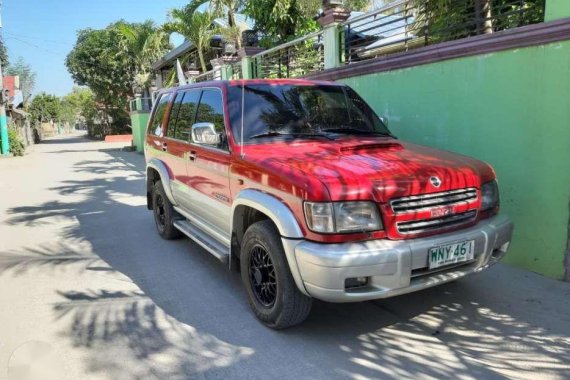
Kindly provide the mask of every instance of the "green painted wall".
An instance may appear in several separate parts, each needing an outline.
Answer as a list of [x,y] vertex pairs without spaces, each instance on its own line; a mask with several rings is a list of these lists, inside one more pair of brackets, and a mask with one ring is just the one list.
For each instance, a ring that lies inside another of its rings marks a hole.
[[547,0],[545,7],[545,21],[549,21],[559,19],[570,17],[570,0]]
[[143,151],[144,136],[150,113],[146,112],[131,112],[131,122],[133,138],[133,143],[136,147],[136,151],[141,152]]
[[452,60],[405,69],[350,78],[342,80],[361,94],[380,114],[388,117],[390,127],[395,134],[403,139],[476,157],[493,165],[500,181],[503,211],[512,217],[516,226],[512,247],[505,261],[548,276],[561,279],[564,272],[564,254],[567,242],[570,193],[570,40],[565,42]]

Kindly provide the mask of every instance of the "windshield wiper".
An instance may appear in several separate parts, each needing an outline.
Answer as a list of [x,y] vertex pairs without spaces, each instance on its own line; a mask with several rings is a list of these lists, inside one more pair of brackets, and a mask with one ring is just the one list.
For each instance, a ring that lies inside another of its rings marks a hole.
[[309,133],[295,133],[273,132],[266,132],[264,133],[256,134],[252,136],[249,137],[249,139],[253,139],[267,137],[284,136],[301,137],[305,137],[309,138],[313,137],[320,138],[325,138],[329,140],[335,140],[334,138],[325,134]]
[[324,132],[334,133],[345,134],[366,135],[371,135],[384,136],[396,138],[394,136],[388,133],[376,131],[367,131],[350,128],[344,128],[331,128],[321,130]]

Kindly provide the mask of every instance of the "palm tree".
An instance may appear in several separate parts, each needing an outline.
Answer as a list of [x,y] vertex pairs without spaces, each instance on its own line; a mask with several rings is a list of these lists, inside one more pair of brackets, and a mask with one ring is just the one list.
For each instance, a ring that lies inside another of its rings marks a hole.
[[165,31],[169,33],[176,32],[183,36],[195,46],[198,54],[202,71],[206,72],[206,64],[204,58],[204,50],[208,47],[211,40],[219,30],[212,24],[215,18],[215,14],[210,11],[200,12],[196,9],[199,4],[195,3],[189,3],[185,8],[171,10],[169,14],[169,21],[163,27]]
[[221,15],[225,14],[227,17],[227,28],[225,28],[225,37],[235,41],[237,49],[241,48],[241,34],[243,27],[237,23],[235,15],[244,4],[244,0],[194,0],[194,5],[198,6],[209,2],[211,11],[217,15]]
[[161,28],[156,27],[152,21],[148,20],[142,23],[128,23],[121,21],[114,24],[113,29],[120,35],[120,46],[124,53],[124,57],[131,67],[133,87],[147,92],[150,85],[152,70],[152,64],[163,56],[167,52],[171,49],[167,33]]

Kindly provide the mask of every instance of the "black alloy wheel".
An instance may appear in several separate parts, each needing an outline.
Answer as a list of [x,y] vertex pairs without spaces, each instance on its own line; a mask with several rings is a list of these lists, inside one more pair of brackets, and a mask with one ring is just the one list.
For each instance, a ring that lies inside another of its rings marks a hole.
[[277,285],[275,271],[271,258],[265,248],[258,244],[253,247],[250,254],[249,275],[250,283],[254,294],[259,303],[263,306],[269,308],[273,306],[275,302],[277,293]]
[[156,219],[157,227],[159,231],[163,231],[165,227],[166,223],[166,219],[164,205],[164,200],[161,194],[157,194],[156,196],[156,200],[155,211],[154,209]]
[[157,181],[154,185],[152,195],[152,205],[155,222],[159,235],[163,238],[169,240],[180,238],[182,234],[179,230],[174,227],[174,221],[180,217],[173,207],[166,195],[161,181]]
[[298,324],[305,320],[310,312],[313,299],[301,292],[292,276],[279,231],[271,220],[261,220],[248,227],[243,237],[240,249],[240,267],[242,282],[246,290],[250,307],[257,318],[267,326],[274,329],[284,329]]

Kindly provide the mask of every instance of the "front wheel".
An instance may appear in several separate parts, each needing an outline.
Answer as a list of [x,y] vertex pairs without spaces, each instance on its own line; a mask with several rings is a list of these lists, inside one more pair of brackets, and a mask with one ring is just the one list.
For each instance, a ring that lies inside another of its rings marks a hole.
[[282,329],[296,325],[304,321],[311,311],[312,298],[306,296],[299,291],[290,272],[289,268],[278,230],[270,220],[264,220],[253,224],[248,228],[244,236],[240,264],[242,281],[247,291],[249,303],[256,317],[269,327],[276,329]]

